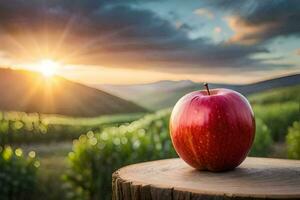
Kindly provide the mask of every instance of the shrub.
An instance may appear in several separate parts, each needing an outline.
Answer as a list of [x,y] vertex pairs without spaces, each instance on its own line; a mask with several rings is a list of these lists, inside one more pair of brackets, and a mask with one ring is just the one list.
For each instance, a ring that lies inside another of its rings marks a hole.
[[13,149],[9,147],[1,148],[0,155],[0,200],[29,200],[34,198],[34,194],[36,190],[36,174],[39,163],[35,159],[35,152],[30,152],[28,157],[24,157],[21,149],[17,149],[13,150]]
[[289,159],[290,158],[296,159],[300,159],[300,123],[299,121],[295,121],[293,124],[293,126],[289,127],[287,136],[286,137],[287,149]]
[[254,142],[249,155],[252,156],[266,156],[269,154],[273,141],[270,133],[270,129],[266,126],[262,120],[258,118],[256,118],[256,132]]
[[111,199],[111,176],[113,172],[122,166],[138,162],[153,160],[157,159],[175,157],[176,155],[170,142],[168,127],[169,115],[169,111],[162,111],[155,114],[148,115],[139,120],[135,121],[128,125],[123,125],[119,127],[114,127],[108,128],[100,133],[96,133],[90,132],[85,135],[80,136],[80,138],[74,142],[73,151],[69,154],[70,170],[65,178],[74,192],[71,197],[81,199]]
[[[170,142],[168,126],[169,116],[170,112],[166,111],[162,111],[155,114],[149,115],[128,125],[123,125],[119,127],[112,127],[96,133],[90,132],[86,135],[82,135],[79,139],[74,141],[73,150],[69,155],[70,169],[65,178],[70,187],[73,191],[71,197],[81,199],[109,199],[111,191],[111,174],[117,169],[125,165],[145,161],[172,157],[177,156]],[[273,143],[272,134],[272,130],[265,121],[272,125],[272,119],[277,123],[287,125],[289,121],[297,116],[297,111],[294,103],[290,104],[279,105],[279,104],[262,107],[255,107],[256,112],[256,116],[263,116],[263,119],[256,117],[256,135],[253,146],[249,155],[256,156],[267,156]],[[284,119],[288,116],[288,121]],[[283,115],[284,117],[278,116]]]
[[274,141],[284,141],[288,127],[291,126],[294,121],[299,120],[300,115],[299,108],[299,103],[295,102],[285,102],[287,103],[278,104],[280,103],[265,105],[254,105],[253,107],[256,118],[258,118],[262,119],[269,129],[270,129],[271,135]]

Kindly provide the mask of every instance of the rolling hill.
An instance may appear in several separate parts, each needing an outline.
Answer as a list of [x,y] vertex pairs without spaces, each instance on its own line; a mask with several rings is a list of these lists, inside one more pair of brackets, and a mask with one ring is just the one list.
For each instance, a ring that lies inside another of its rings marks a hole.
[[112,114],[131,113],[146,112],[144,108],[133,103],[100,90],[93,88],[74,82],[65,79],[57,76],[51,78],[46,78],[38,73],[21,70],[15,70],[3,68],[0,68],[0,110],[5,111],[14,111],[35,112],[49,114],[54,114],[74,116],[87,117]]
[[[97,87],[105,91],[109,92],[113,94],[132,101],[142,106],[151,110],[155,110],[164,108],[171,107],[176,103],[179,98],[188,93],[192,91],[199,90],[203,90],[203,83],[196,83],[188,80],[176,81],[171,81],[167,80],[148,84],[132,85],[101,85]],[[246,96],[256,93],[268,90],[289,86],[300,85],[300,74],[296,74],[283,77],[276,78],[255,83],[242,85],[222,84],[209,84],[210,88],[227,88],[235,90],[241,93]]]

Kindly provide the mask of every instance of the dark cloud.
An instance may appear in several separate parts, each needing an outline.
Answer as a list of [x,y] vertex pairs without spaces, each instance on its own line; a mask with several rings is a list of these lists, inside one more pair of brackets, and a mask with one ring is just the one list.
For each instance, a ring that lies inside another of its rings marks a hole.
[[[187,32],[194,29],[187,24],[182,24],[176,28],[175,23],[158,16],[152,11],[140,8],[141,1],[130,1],[114,0],[106,1],[92,0],[88,1],[80,0],[26,0],[1,0],[0,5],[0,42],[2,42],[2,50],[9,52],[13,56],[25,57],[29,55],[39,56],[48,55],[74,63],[81,64],[90,64],[123,67],[146,67],[177,72],[182,71],[201,70],[201,68],[213,67],[220,68],[227,67],[234,68],[241,67],[258,68],[266,66],[259,60],[251,59],[250,55],[261,52],[268,53],[265,48],[255,45],[225,44],[227,43],[214,44],[207,38],[190,39]],[[249,16],[249,23],[256,23],[254,17],[251,21]]]
[[262,0],[264,1],[257,0],[239,1],[219,0],[214,1],[210,1],[209,4],[223,9],[228,10],[233,14],[231,24],[232,28],[236,31],[236,36],[234,40],[246,43],[255,43],[267,41],[274,38],[279,37],[295,36],[300,37],[300,2],[296,0]]

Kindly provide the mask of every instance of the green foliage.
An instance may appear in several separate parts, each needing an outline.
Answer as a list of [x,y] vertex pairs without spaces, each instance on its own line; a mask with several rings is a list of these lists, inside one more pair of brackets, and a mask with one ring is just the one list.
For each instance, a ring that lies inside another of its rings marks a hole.
[[88,132],[87,135],[82,135],[79,139],[74,142],[73,151],[69,154],[70,170],[66,176],[66,180],[71,188],[72,188],[73,194],[72,198],[85,199],[111,199],[111,176],[114,171],[122,166],[138,162],[153,160],[157,159],[175,157],[176,154],[171,144],[168,128],[169,115],[169,111],[161,111],[155,114],[148,115],[139,120],[135,121],[128,125],[122,125],[118,127],[114,127],[108,128],[99,133]]
[[[100,132],[90,132],[86,135],[82,135],[78,140],[74,142],[73,151],[69,154],[70,170],[66,177],[68,183],[73,192],[72,198],[76,197],[79,199],[98,199],[102,197],[109,200],[111,189],[111,175],[113,171],[125,165],[133,163],[171,157],[176,155],[171,144],[168,127],[169,111],[164,111],[152,115],[148,115],[143,118],[125,126],[107,128]],[[255,156],[269,156],[273,143],[273,137],[284,137],[284,132],[292,121],[298,117],[298,104],[294,102],[287,102],[283,104],[255,105],[254,109],[256,116],[256,135],[250,155]]]
[[256,118],[260,118],[267,126],[270,130],[272,137],[274,141],[284,141],[287,129],[294,121],[299,120],[300,115],[299,108],[300,105],[299,102],[287,102],[283,103],[278,103],[263,105],[254,105],[253,107],[255,115]]
[[256,132],[254,142],[249,155],[252,156],[266,156],[270,153],[271,147],[271,146],[273,143],[273,141],[271,135],[270,130],[263,122],[263,121],[257,118],[256,121]]
[[39,170],[38,177],[38,186],[36,194],[36,200],[39,200],[41,196],[42,198],[43,196],[43,200],[63,200],[67,199],[67,192],[68,192],[64,186],[64,182],[62,178],[62,177],[65,172],[67,164],[66,160],[66,156],[59,156],[61,157],[55,156],[41,158],[43,157],[39,156],[40,161],[42,165],[41,166]]
[[[39,155],[45,154],[46,159],[41,160],[43,166],[39,169],[38,178],[32,183],[23,184],[29,186],[34,187],[38,180],[37,197],[43,196],[47,199],[110,199],[111,187],[111,174],[117,169],[125,165],[145,161],[172,157],[176,156],[169,137],[168,123],[170,111],[165,110],[155,114],[147,115],[138,120],[143,114],[131,114],[85,118],[75,118],[60,116],[6,112],[0,113],[0,145],[13,144],[19,144],[28,143],[29,151],[35,146],[42,146]],[[250,97],[256,117],[256,135],[250,156],[270,156],[273,142],[281,142],[286,138],[289,158],[300,159],[299,100],[299,86],[291,89],[286,88],[258,94]],[[60,181],[61,175],[65,173],[65,157],[70,148],[70,144],[59,149],[56,142],[52,153],[44,153],[45,149],[52,149],[48,143],[53,142],[70,140],[80,138],[74,141],[73,151],[68,155],[69,169],[64,178],[65,184]],[[10,186],[2,187],[2,180],[4,176],[11,176],[9,172],[2,170],[3,164],[1,157],[0,166],[0,199],[2,199],[1,194],[6,194],[1,190],[17,190]],[[27,166],[32,166],[35,161],[20,156],[23,163],[32,163]],[[12,157],[19,158],[15,153],[11,149]],[[37,175],[32,170],[32,177]],[[288,128],[295,121],[299,121],[294,123],[292,127]],[[45,143],[35,145],[32,143]],[[32,196],[26,196],[28,200]],[[23,197],[21,193],[19,199]]]
[[253,106],[256,117],[262,119],[267,126],[270,130],[273,139],[277,142],[283,142],[285,138],[288,127],[291,126],[294,121],[299,120],[300,114],[300,85],[295,86],[285,87],[267,91],[252,95],[248,98]]
[[300,102],[300,85],[296,85],[298,86],[294,86],[279,88],[272,90],[261,92],[257,94],[251,95],[248,98],[252,105],[253,104],[264,104],[281,103],[293,101],[296,102]]
[[39,165],[38,161],[35,159],[35,152],[30,152],[28,157],[23,156],[22,150],[18,148],[14,150],[10,147],[6,147],[4,148],[0,147],[0,200],[28,200],[34,198],[34,194],[36,190],[36,175],[37,169]]
[[77,138],[81,135],[91,130],[96,131],[102,130],[104,127],[123,123],[130,122],[137,119],[143,115],[141,114],[135,114],[106,116],[91,118],[75,118],[59,116],[43,115],[38,114],[34,113],[29,114],[18,112],[2,112],[0,115],[0,146],[3,146],[7,144],[13,144],[30,143],[43,142],[47,143],[57,141],[71,140]]
[[287,137],[286,135],[286,140],[288,153],[288,157],[291,158],[296,159],[300,159],[300,121],[295,121],[293,124],[293,126],[289,127]]
[[68,141],[64,142],[58,142],[49,144],[47,143],[34,144],[24,145],[21,146],[24,154],[28,154],[31,151],[35,151],[38,156],[39,161],[41,164],[38,171],[37,175],[38,179],[38,187],[36,193],[37,200],[63,200],[67,199],[66,196],[67,191],[64,186],[64,183],[62,179],[62,175],[66,172],[67,168],[67,157],[68,153],[72,150],[72,141]]

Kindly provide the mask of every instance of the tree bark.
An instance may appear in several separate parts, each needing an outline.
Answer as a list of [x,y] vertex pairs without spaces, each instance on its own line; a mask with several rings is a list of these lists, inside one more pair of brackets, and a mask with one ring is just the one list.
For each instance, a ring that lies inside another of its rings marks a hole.
[[201,200],[222,200],[239,199],[243,200],[270,199],[300,199],[300,160],[294,160],[275,159],[261,158],[248,158],[239,167],[234,170],[228,172],[216,173],[205,171],[197,171],[192,168],[179,159],[171,159],[148,162],[128,166],[120,169],[113,174],[113,200]]

